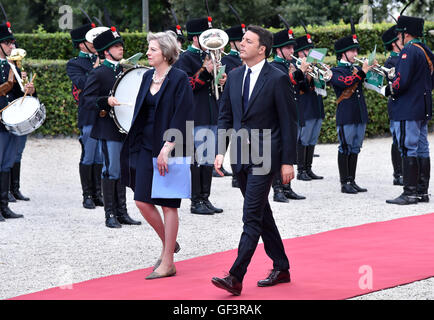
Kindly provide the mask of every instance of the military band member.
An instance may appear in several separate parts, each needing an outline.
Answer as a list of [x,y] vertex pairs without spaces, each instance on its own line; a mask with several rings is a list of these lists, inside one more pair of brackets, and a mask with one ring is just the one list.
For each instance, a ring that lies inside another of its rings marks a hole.
[[[396,31],[404,46],[399,55],[399,59],[397,63],[391,91],[392,96],[391,108],[394,130],[396,130],[403,163],[403,193],[395,199],[385,201],[388,203],[401,205],[416,204],[420,202],[429,202],[428,190],[430,177],[430,162],[429,143],[427,138],[428,132],[428,122],[432,117],[432,91],[434,87],[434,56],[432,52],[420,39],[423,35],[424,19],[401,15],[398,20]],[[387,86],[386,90],[391,88]]]
[[[299,83],[304,80],[304,72],[307,71],[308,65],[304,60],[300,69],[296,69],[292,64],[293,61],[292,57],[296,43],[292,30],[285,29],[278,32],[273,35],[273,47],[275,56],[273,61],[269,64],[280,70],[289,76],[291,84],[291,91],[292,95],[291,98],[293,99],[297,109],[298,125],[303,124],[303,118],[298,101],[299,97]],[[305,199],[305,197],[297,194],[291,189],[291,181],[287,184],[282,184],[279,174],[275,178],[273,181],[273,192],[274,190],[273,200],[277,202],[287,202],[291,199],[298,200]]]
[[[322,96],[316,93],[315,88],[314,79],[307,73],[300,85],[299,105],[301,106],[300,110],[303,114],[304,124],[299,127],[299,134],[297,154],[298,159],[297,162],[297,179],[306,181],[322,179],[324,178],[316,175],[312,170],[312,165],[315,147],[321,130],[322,122],[325,116]],[[300,59],[307,58],[310,49],[314,48],[314,44],[311,38],[311,35],[307,33],[306,35],[296,38],[296,45],[294,53]]]
[[110,228],[120,228],[121,224],[134,225],[138,225],[142,222],[135,221],[128,215],[126,203],[126,187],[120,183],[120,152],[125,135],[121,133],[109,113],[112,107],[119,104],[115,97],[109,96],[117,77],[123,71],[120,62],[123,56],[123,40],[114,26],[97,36],[93,42],[95,48],[98,53],[100,59],[104,59],[103,63],[89,73],[80,102],[80,108],[86,108],[95,118],[90,136],[95,139],[97,139],[101,141],[104,164],[102,171],[102,187],[106,222],[106,226]]
[[[181,54],[174,66],[186,72],[189,77],[194,96],[194,115],[195,133],[202,129],[216,130],[219,109],[217,103],[213,87],[214,78],[213,71],[213,63],[199,42],[199,36],[205,31],[211,28],[211,17],[188,20],[186,24],[187,36],[188,40],[192,42],[186,51]],[[211,189],[213,166],[213,162],[195,162],[191,167],[192,186],[191,199],[191,213],[196,214],[210,215],[223,212],[222,209],[214,207],[209,200]],[[195,147],[198,142],[202,143],[202,141],[195,141]]]
[[[78,127],[80,131],[80,135],[79,140],[82,147],[82,151],[79,166],[80,179],[82,187],[83,201],[83,207],[89,209],[93,209],[97,206],[103,206],[103,201],[101,191],[101,184],[102,158],[101,143],[96,139],[90,137],[90,135],[95,118],[96,111],[83,108],[78,108]],[[69,60],[66,69],[68,76],[72,82],[72,94],[77,104],[79,105],[82,94],[89,72],[99,65],[99,59],[96,54],[93,44],[86,39],[86,34],[96,26],[92,22],[74,29],[70,32],[72,41],[75,48],[80,50],[79,55]]]
[[[24,94],[13,71],[15,67],[18,74],[22,77],[21,71],[7,61],[7,58],[15,47],[15,38],[12,32],[10,21],[0,25],[0,109],[3,109],[16,99],[24,95]],[[14,213],[8,206],[10,183],[10,178],[11,170],[17,157],[18,147],[18,137],[8,131],[2,122],[0,122],[0,221],[5,221],[5,219],[18,218],[22,218],[23,215]],[[33,83],[28,83],[23,88],[27,94],[32,95],[36,92]]]
[[358,156],[362,146],[368,119],[368,114],[363,89],[363,84],[367,72],[374,66],[369,66],[367,59],[362,66],[364,67],[354,66],[356,56],[360,47],[355,31],[353,29],[353,35],[344,37],[336,41],[334,45],[337,57],[338,63],[337,67],[332,68],[333,75],[331,81],[334,90],[337,98],[336,123],[339,142],[338,157],[338,164],[342,193],[355,194],[359,192],[365,192],[368,190],[357,185],[355,181]]
[[[392,108],[392,99],[393,98],[389,97],[388,106],[388,113],[390,121],[390,129],[392,136],[393,141],[391,147],[391,157],[393,168],[393,185],[403,185],[402,168],[402,158],[399,150],[398,139],[397,141],[396,131],[394,130],[391,106]],[[386,51],[390,52],[390,56],[388,58],[385,62],[384,66],[387,68],[395,68],[399,58],[399,54],[403,46],[400,39],[396,33],[396,25],[394,25],[385,32],[382,36],[382,40],[385,47]]]
[[177,38],[177,42],[181,51],[183,51],[182,48],[182,47],[186,40],[184,35],[183,32],[182,28],[179,24],[175,26],[171,26],[167,29],[176,33]]

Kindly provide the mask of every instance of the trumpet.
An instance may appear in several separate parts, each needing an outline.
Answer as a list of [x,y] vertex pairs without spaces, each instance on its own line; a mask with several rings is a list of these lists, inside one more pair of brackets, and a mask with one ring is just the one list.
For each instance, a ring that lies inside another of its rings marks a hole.
[[[306,73],[311,76],[311,77],[320,80],[320,74],[325,82],[326,82],[330,81],[332,77],[332,73],[331,70],[324,64],[322,63],[320,64],[321,68],[318,67],[314,65],[310,65],[311,70]],[[301,65],[301,59],[298,58],[293,55],[290,56],[296,61],[297,68]]]
[[[387,68],[378,64],[377,64],[371,69],[375,72],[382,75],[386,75],[388,79],[393,79],[395,76],[395,69],[394,67],[390,68]],[[357,57],[353,58],[358,62],[362,64],[367,60],[366,58],[358,59]]]
[[219,98],[219,91],[221,88],[217,80],[218,73],[221,63],[221,50],[225,47],[229,40],[229,37],[226,32],[220,29],[209,29],[202,33],[199,37],[199,42],[202,47],[209,51],[210,56],[214,66],[213,72],[214,76],[214,86],[215,94],[217,101]]

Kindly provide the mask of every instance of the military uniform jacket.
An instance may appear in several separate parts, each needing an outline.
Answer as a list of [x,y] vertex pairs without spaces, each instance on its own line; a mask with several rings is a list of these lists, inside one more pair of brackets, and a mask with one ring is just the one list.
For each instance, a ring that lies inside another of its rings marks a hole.
[[407,120],[427,120],[432,118],[432,95],[434,76],[431,72],[425,55],[421,49],[414,45],[414,42],[422,46],[429,57],[432,63],[434,63],[434,56],[430,49],[423,43],[416,41],[409,41],[400,53],[398,63],[397,61],[395,72],[395,77],[393,81],[393,92],[391,104],[392,119],[396,121]]
[[[93,69],[93,65],[94,63],[90,57],[79,56],[69,60],[66,67],[67,74],[72,82],[72,94],[74,98],[78,105],[84,89],[89,72]],[[83,126],[93,124],[94,118],[91,113],[86,110],[79,108],[78,113],[78,127],[82,128]]]
[[90,72],[86,82],[85,88],[82,95],[80,103],[80,108],[84,108],[94,117],[94,121],[91,136],[92,138],[113,141],[123,141],[126,135],[121,133],[109,113],[111,108],[108,104],[108,98],[113,87],[116,81],[116,77],[122,72],[122,68],[119,64],[116,71],[112,68],[104,63]]
[[[0,96],[0,109],[2,109],[8,105],[11,102],[18,98],[23,96],[24,94],[21,90],[20,86],[19,86],[18,82],[14,82],[14,84],[12,88],[6,95]],[[0,85],[8,81],[9,71],[11,70],[11,66],[7,63],[5,64],[1,64],[0,69]],[[2,122],[0,122],[0,132],[6,132],[8,131]],[[21,75],[21,71],[17,68],[17,72]]]
[[[366,76],[361,67],[349,65],[344,65],[338,64],[337,67],[332,68],[333,75],[331,81],[334,90],[337,98],[340,97],[344,90],[352,86],[357,82],[356,90],[350,98],[342,100],[337,107],[336,114],[336,124],[340,125],[366,123],[368,122],[368,113],[363,91],[363,83]],[[357,73],[353,74],[353,68],[357,68]]]
[[[385,62],[384,66],[387,68],[395,68],[397,63],[399,59],[399,54],[391,54],[391,55]],[[389,119],[392,120],[393,120],[392,115],[392,97],[389,97],[388,104],[388,111]]]
[[300,84],[300,93],[299,102],[303,111],[303,120],[320,119],[324,119],[325,117],[324,107],[323,100],[322,96],[321,96],[316,93],[313,79],[310,80],[305,76],[303,81]]
[[194,120],[195,126],[217,125],[218,113],[219,112],[217,103],[215,97],[212,93],[213,79],[213,75],[208,72],[205,68],[202,68],[204,56],[202,57],[199,50],[189,49],[182,53],[178,60],[173,66],[187,73],[193,91],[194,99]]
[[221,64],[226,66],[225,72],[228,74],[234,69],[238,67],[242,66],[242,61],[239,55],[240,54],[233,53],[233,51],[231,51],[230,54],[227,55],[221,58]]
[[289,74],[289,62],[284,62],[283,59],[275,60],[270,63],[270,65],[278,69],[286,74],[290,79],[290,85],[291,97],[295,103],[297,114],[297,122],[299,126],[305,126],[305,121],[303,113],[302,106],[299,101],[300,97],[300,83],[304,80],[304,76],[301,70],[297,69],[293,74]]

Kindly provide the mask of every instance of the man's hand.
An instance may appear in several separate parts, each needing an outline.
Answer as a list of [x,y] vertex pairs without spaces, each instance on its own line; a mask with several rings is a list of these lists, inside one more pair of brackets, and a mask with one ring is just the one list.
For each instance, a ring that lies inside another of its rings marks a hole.
[[218,174],[223,177],[224,175],[224,173],[220,170],[222,167],[224,159],[224,155],[218,154],[215,159],[214,166],[215,169]]
[[310,63],[306,62],[306,58],[305,58],[301,59],[301,61],[300,70],[304,73],[306,73],[308,70],[310,66]]
[[120,105],[119,101],[113,96],[110,96],[108,99],[108,104],[112,107]]
[[288,184],[293,178],[294,180],[294,170],[293,165],[285,165],[285,164],[281,166],[281,171],[282,183],[284,184]]
[[34,84],[32,82],[30,83],[29,83],[24,86],[25,92],[27,92],[28,95],[33,95],[35,92]]
[[227,74],[225,73],[223,73],[221,79],[219,80],[219,84],[222,86],[224,86],[227,79]]
[[214,64],[212,60],[208,57],[207,57],[204,62],[205,67],[207,71],[211,74],[213,74],[214,70]]

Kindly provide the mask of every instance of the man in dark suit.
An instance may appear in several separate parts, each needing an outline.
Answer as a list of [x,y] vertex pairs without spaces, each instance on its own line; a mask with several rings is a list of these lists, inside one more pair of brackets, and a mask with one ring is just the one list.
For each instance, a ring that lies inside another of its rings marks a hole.
[[[296,148],[297,134],[296,111],[291,95],[288,76],[274,67],[270,66],[266,60],[272,48],[273,36],[269,31],[257,26],[250,26],[240,45],[240,54],[246,66],[235,69],[229,75],[221,101],[218,125],[219,131],[219,150],[214,164],[217,171],[222,174],[220,170],[224,157],[226,141],[222,134],[225,130],[233,129],[238,133],[232,136],[232,143],[237,159],[231,159],[233,171],[236,175],[244,198],[243,215],[244,226],[239,245],[238,256],[226,278],[213,277],[212,281],[214,285],[235,295],[241,294],[243,279],[261,236],[263,240],[266,253],[273,261],[273,270],[267,278],[258,282],[258,286],[270,286],[284,282],[290,282],[289,262],[284,250],[284,246],[273,217],[268,197],[274,176],[280,173],[285,184],[294,178],[294,170],[293,166],[296,162]],[[254,160],[260,150],[268,158],[261,164]],[[248,161],[240,161],[245,155],[240,152],[249,149]],[[247,136],[240,136],[238,132],[247,132]]]

